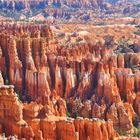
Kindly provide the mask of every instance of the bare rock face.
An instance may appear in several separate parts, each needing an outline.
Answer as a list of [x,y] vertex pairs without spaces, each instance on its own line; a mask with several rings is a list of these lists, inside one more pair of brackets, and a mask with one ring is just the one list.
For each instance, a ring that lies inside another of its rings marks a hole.
[[56,139],[57,138],[56,129],[56,125],[55,121],[48,121],[44,119],[45,120],[41,121],[41,128],[40,129],[44,131],[42,131],[45,139]]
[[[116,136],[115,131],[111,131],[113,130],[113,126],[112,123],[108,122],[105,123],[105,122],[98,120],[86,120],[86,119],[84,120],[80,118],[79,118],[74,121],[76,128],[77,131],[80,132],[79,135],[80,140],[84,140],[87,139],[91,140],[94,139],[92,140],[97,139],[97,140],[104,139],[102,140],[112,139]],[[108,129],[110,126],[110,130]]]
[[140,115],[140,92],[138,92],[136,97],[135,104],[135,109],[139,117]]
[[40,105],[35,102],[31,102],[30,104],[26,104],[25,102],[23,110],[23,115],[27,118],[36,118],[39,114],[40,110],[44,107],[40,104]]
[[11,38],[9,42],[9,44],[7,48],[8,55],[9,59],[9,79],[11,84],[16,85],[17,90],[20,90],[22,87],[22,66],[21,62],[18,57],[16,45],[16,42],[14,38]]
[[113,121],[114,128],[116,128],[116,130],[119,126],[119,120],[116,106],[114,103],[112,106],[111,104],[111,106],[107,113],[107,119],[109,119]]
[[[64,116],[62,117],[58,117],[57,118],[55,114],[49,114],[47,111],[47,115],[45,118],[46,112],[45,113],[44,110],[45,106],[35,103],[37,102],[32,102],[28,105],[27,103],[23,104],[20,101],[19,103],[17,95],[14,91],[14,86],[1,86],[0,89],[0,106],[1,110],[0,115],[1,130],[5,132],[7,136],[15,134],[16,135],[20,138],[30,139],[35,138],[35,140],[54,139],[63,139],[65,140],[70,139],[75,140],[84,139],[103,139],[107,140],[110,136],[110,133],[112,134],[111,138],[113,138],[116,136],[114,128],[110,131],[108,131],[108,123],[110,122],[103,122],[99,120],[77,119],[67,118],[62,114],[67,114],[63,107],[66,107],[65,101],[62,99],[58,99],[57,104],[58,104],[58,108],[59,116]],[[47,110],[51,109],[51,103],[50,103],[46,106],[50,107]],[[50,100],[47,102],[51,102]],[[110,125],[109,128],[111,129]],[[93,130],[94,134],[92,132]]]
[[62,78],[61,71],[60,67],[56,66],[55,75],[55,88],[57,95],[61,96],[59,97],[64,97],[64,95],[63,88],[64,90]]
[[132,122],[132,121],[126,112],[125,107],[124,109],[123,105],[119,104],[117,106],[119,118],[119,122],[120,126],[121,129],[126,131],[132,129],[132,125],[133,127]]
[[123,68],[124,66],[124,56],[121,54],[119,54],[117,60],[118,66],[119,68]]
[[78,134],[75,130],[74,123],[70,121],[66,122],[68,121],[61,121],[56,123],[56,128],[59,140],[60,139],[68,140],[66,139],[71,138],[73,140],[78,140],[79,139]]
[[[92,117],[94,118],[98,118],[103,119],[105,117],[105,113],[106,105],[105,104],[100,106],[96,103],[93,105],[92,112]],[[113,120],[113,119],[112,118],[112,120]]]
[[0,106],[1,108],[0,117],[1,122],[0,122],[2,125],[2,130],[5,129],[6,136],[7,135],[14,134],[19,136],[20,138],[21,136],[21,127],[25,125],[26,126],[28,127],[26,122],[23,119],[23,105],[18,101],[18,97],[17,96],[14,92],[14,87],[12,86],[1,86],[0,89],[0,98],[1,102]]
[[[4,57],[3,55],[2,57],[2,49],[0,49],[0,67],[1,71],[0,78],[0,82],[3,86],[4,82],[4,79],[5,78],[7,77],[7,72],[6,65],[6,61]],[[5,77],[3,78],[2,75],[3,75]]]
[[75,85],[75,77],[72,69],[67,69],[66,74],[66,83],[65,94],[65,98],[66,98],[70,97],[72,92],[73,92]]
[[81,116],[85,118],[90,118],[91,116],[92,109],[91,106],[91,102],[89,101],[85,101],[83,104],[83,106],[80,111],[79,114]]
[[78,91],[79,97],[81,98],[85,98],[87,96],[87,92],[91,91],[90,90],[91,83],[89,74],[90,73],[86,72],[85,73],[84,72],[82,76],[81,74],[81,80],[79,84]]
[[[118,136],[116,130],[120,129],[129,132],[133,130],[133,122],[135,122],[136,115],[140,118],[140,90],[139,86],[140,82],[140,73],[138,69],[140,62],[139,53],[125,53],[115,54],[113,49],[103,44],[79,44],[69,47],[59,46],[60,44],[54,36],[52,30],[44,25],[25,25],[0,23],[0,27],[5,28],[4,32],[1,28],[0,37],[0,86],[0,112],[0,126],[2,130],[7,136],[12,135],[16,135],[21,138],[40,140],[50,139],[79,140],[111,140]],[[13,86],[5,86],[8,84],[12,84]],[[68,118],[68,116],[75,118],[75,119]],[[86,0],[84,4],[88,4]],[[14,86],[16,93],[14,92]],[[23,102],[22,104],[19,100]]]
[[[9,8],[7,7],[11,6],[11,9],[16,10],[20,10],[24,8],[24,9],[28,10],[32,10],[30,8],[42,5],[43,3],[45,6],[49,5],[49,6],[54,4],[55,5],[59,5],[57,6],[61,5],[60,6],[65,4],[66,5],[72,7],[76,6],[77,7],[88,7],[95,6],[95,7],[99,6],[103,4],[103,1],[95,0],[90,1],[88,0],[89,1],[81,0],[75,1],[69,0],[71,1],[66,0],[65,2],[61,0],[52,1],[54,0],[46,1],[38,0],[34,3],[30,2],[29,0],[23,1],[22,0],[20,4],[18,1],[16,0],[11,2],[6,2],[6,7]],[[18,5],[21,4],[24,7],[22,7],[18,9],[17,9],[17,5]],[[2,5],[3,8],[5,6],[3,1],[0,1]]]
[[4,84],[4,80],[1,73],[0,74],[0,85],[3,85]]
[[[49,23],[53,23],[57,20],[59,20],[59,22],[65,21],[70,22],[72,21],[77,22],[83,22],[81,23],[88,22],[92,22],[96,23],[93,18],[99,18],[100,23],[101,23],[99,13],[100,10],[102,10],[103,15],[104,19],[108,14],[108,12],[113,19],[113,15],[110,13],[114,13],[122,16],[126,16],[126,12],[131,18],[131,14],[135,14],[138,16],[139,9],[138,11],[137,6],[140,2],[130,1],[132,2],[128,1],[114,0],[116,1],[108,0],[75,0],[77,1],[69,0],[37,0],[33,2],[29,0],[19,0],[21,1],[16,0],[10,1],[6,1],[0,0],[0,5],[1,5],[0,9],[6,16],[6,17],[10,16],[10,18],[19,19],[26,19],[30,18],[31,20],[46,21],[47,19],[47,24]],[[120,23],[126,20],[126,21],[134,23],[133,19],[129,18],[127,19],[121,19]],[[33,36],[38,37],[39,35],[38,31],[34,31],[34,32]],[[8,13],[12,13],[17,16],[15,17],[14,17]],[[113,44],[107,42],[107,44],[109,47]],[[87,12],[84,11],[84,9],[87,9]],[[70,9],[75,9],[74,11]],[[131,52],[129,48],[128,50]]]

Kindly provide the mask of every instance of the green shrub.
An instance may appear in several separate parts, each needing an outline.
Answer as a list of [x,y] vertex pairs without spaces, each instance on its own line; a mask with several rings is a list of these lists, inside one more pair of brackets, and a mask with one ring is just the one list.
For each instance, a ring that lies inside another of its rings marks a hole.
[[75,111],[74,116],[74,118],[77,118],[79,116],[78,111]]
[[31,97],[28,95],[26,95],[26,99],[29,104],[31,101]]
[[126,39],[125,38],[121,38],[118,42],[118,46],[125,47],[129,46],[128,45],[129,40],[130,42],[130,38]]
[[9,85],[9,80],[7,78],[5,81],[5,85]]
[[19,102],[23,103],[21,102],[23,102],[22,95],[20,92],[18,93],[17,94],[17,95]]
[[77,78],[79,84],[81,80],[81,72],[78,72],[78,75]]
[[133,33],[135,34],[139,36],[140,36],[140,29],[135,32]]
[[132,136],[133,137],[139,137],[140,139],[140,127],[137,127],[139,128],[134,127],[134,132]]
[[67,117],[71,117],[71,116],[70,112],[67,112]]
[[121,130],[123,129],[119,128],[118,131],[119,135],[122,136],[126,136],[127,134],[127,132]]

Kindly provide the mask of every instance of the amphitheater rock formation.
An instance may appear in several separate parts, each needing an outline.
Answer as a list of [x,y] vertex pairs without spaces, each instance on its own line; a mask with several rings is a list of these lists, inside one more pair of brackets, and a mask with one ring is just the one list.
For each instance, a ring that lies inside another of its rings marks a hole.
[[[96,25],[100,25],[103,24],[101,18],[100,20],[101,15],[104,20],[104,24],[112,23],[111,19],[115,20],[114,17],[113,13],[116,14],[116,19],[115,23],[119,21],[120,24],[126,23],[131,24],[137,23],[139,20],[139,11],[140,13],[139,6],[140,2],[136,0],[131,1],[129,0],[19,0],[0,0],[1,20],[11,18],[9,19],[28,20],[32,20],[41,22],[54,23],[58,22],[61,23],[91,23]],[[127,18],[130,16],[132,18]],[[122,17],[121,19],[119,18]],[[110,21],[108,22],[105,21]]]
[[[6,136],[13,135],[17,135],[19,139],[24,138],[28,140],[32,138],[32,139],[39,140],[51,139],[55,140],[56,139],[60,139],[67,140],[68,138],[74,140],[80,140],[90,139],[102,140],[100,139],[106,140],[115,138],[116,134],[117,134],[113,128],[113,124],[111,121],[107,121],[107,122],[96,119],[88,119],[78,118],[74,120],[74,119],[65,117],[66,113],[66,101],[61,98],[55,100],[57,104],[54,104],[52,100],[48,98],[46,101],[47,102],[44,106],[41,104],[36,102],[32,102],[29,104],[26,103],[22,104],[18,99],[17,95],[14,91],[14,86],[8,85],[10,86],[4,86],[4,85],[0,87],[0,122],[2,130],[2,132],[6,132]],[[94,133],[91,132],[93,131]]]
[[117,131],[120,129],[127,132],[133,131],[134,125],[133,121],[136,121],[136,116],[140,118],[140,73],[139,69],[140,59],[140,52],[132,53],[122,53],[116,54],[113,49],[113,47],[107,47],[103,45],[96,44],[94,45],[86,43],[87,44],[76,44],[70,47],[60,46],[59,41],[54,36],[52,30],[48,27],[44,25],[27,25],[7,23],[6,24],[2,22],[0,25],[0,65],[0,85],[0,117],[1,131],[7,135],[5,136],[16,135],[20,138],[40,140],[50,139],[54,140],[59,139],[68,140],[68,138],[71,140],[109,140],[117,138],[119,136]]

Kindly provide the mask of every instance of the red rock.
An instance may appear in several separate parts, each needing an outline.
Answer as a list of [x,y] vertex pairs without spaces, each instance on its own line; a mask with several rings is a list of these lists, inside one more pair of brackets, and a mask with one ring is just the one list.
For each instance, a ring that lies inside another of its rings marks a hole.
[[134,106],[136,111],[139,117],[140,115],[140,92],[138,92],[136,96],[135,103],[134,105],[136,106]]
[[106,116],[108,120],[112,120],[113,121],[113,125],[115,129],[118,129],[119,125],[119,120],[117,110],[117,108],[115,104],[111,105],[111,106],[108,111]]
[[16,40],[13,38],[11,38],[9,44],[8,50],[6,51],[8,51],[9,67],[9,77],[10,83],[16,85],[17,90],[19,91],[22,87],[22,66],[21,62],[18,57],[16,45]]
[[[56,125],[55,121],[48,121],[44,119],[45,120],[42,120],[40,125],[42,126],[40,126],[44,137],[44,139],[56,139],[57,137]],[[60,137],[60,132],[59,135]]]
[[[29,98],[31,103],[20,103],[17,95],[16,95],[12,86],[0,86],[0,122],[2,125],[2,130],[5,130],[6,135],[16,135],[21,138],[40,140],[50,139],[89,140],[107,140],[113,139],[117,136],[119,137],[115,130],[120,128],[124,131],[129,131],[133,129],[133,122],[136,114],[140,117],[140,99],[139,94],[140,90],[139,86],[140,82],[138,66],[139,66],[139,54],[137,53],[115,54],[112,48],[102,44],[91,45],[87,44],[74,45],[66,48],[58,45],[51,29],[43,25],[28,25],[24,26],[16,24],[15,25],[11,24],[1,26],[7,28],[4,32],[3,29],[0,34],[0,43],[1,47],[0,52],[0,85],[7,84],[7,80],[15,86],[15,90],[22,98],[24,102]],[[67,115],[73,117],[82,117],[87,119],[78,118],[74,119],[67,118]],[[88,6],[88,1],[83,3]],[[102,121],[98,119],[103,119],[108,121]]]
[[78,96],[81,98],[85,98],[87,96],[86,93],[90,92],[91,83],[89,73],[87,73],[89,72],[85,73],[82,75],[81,76],[81,80],[78,87],[78,91],[76,92],[78,92]]
[[133,125],[132,123],[131,116],[128,116],[127,112],[123,105],[124,104],[118,104],[117,107],[118,111],[119,121],[120,127],[122,131],[126,131],[132,129]]
[[85,101],[83,104],[83,107],[81,109],[79,113],[79,115],[85,118],[91,118],[92,109],[91,106],[91,101],[87,100],[89,101]]
[[119,68],[123,68],[124,66],[124,55],[120,54],[119,54],[117,59],[118,65]]
[[69,139],[74,140],[78,140],[79,138],[78,134],[75,130],[75,128],[73,122],[69,121],[60,121],[56,123],[56,125],[57,137],[60,139],[66,140]]
[[[75,121],[74,119],[74,123],[76,131],[77,132],[79,132],[79,139],[82,140],[86,140],[87,139],[86,134],[85,125],[85,121],[84,121],[81,119],[76,119]],[[90,139],[89,137],[88,139]]]
[[55,89],[58,96],[63,97],[64,96],[64,92],[62,91],[64,90],[62,78],[61,74],[61,70],[60,67],[56,66],[55,75]]
[[70,97],[72,91],[73,91],[75,84],[75,77],[73,73],[73,70],[71,69],[67,69],[66,74],[66,83],[65,96],[63,97],[67,98]]

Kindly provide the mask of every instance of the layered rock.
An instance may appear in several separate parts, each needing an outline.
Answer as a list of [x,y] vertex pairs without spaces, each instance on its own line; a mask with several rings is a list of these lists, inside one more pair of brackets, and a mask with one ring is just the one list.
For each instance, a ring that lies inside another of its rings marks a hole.
[[[117,1],[103,0],[75,0],[77,1],[69,0],[42,0],[38,0],[34,2],[33,2],[29,0],[19,0],[21,1],[16,0],[12,0],[6,1],[0,0],[0,10],[7,16],[11,16],[11,18],[26,19],[30,18],[32,20],[39,20],[46,21],[47,19],[47,23],[54,23],[55,19],[59,19],[60,22],[65,21],[74,22],[78,22],[78,21],[86,23],[85,22],[85,21],[94,22],[97,24],[94,20],[95,17],[99,18],[100,23],[101,22],[100,11],[102,11],[102,16],[104,17],[108,16],[109,13],[112,18],[113,18],[112,13],[118,14],[121,15],[126,16],[126,13],[129,13],[131,17],[134,11],[137,15],[139,11],[137,6],[139,2],[128,1],[115,0]],[[136,22],[132,20],[128,18],[129,19],[122,19],[134,23]],[[9,12],[12,12],[16,17],[9,15]],[[75,9],[74,11],[71,9]],[[87,9],[86,13],[85,9]],[[42,9],[44,10],[39,10]]]
[[[112,127],[112,123],[110,122],[103,122],[99,120],[73,119],[68,118],[64,117],[56,117],[55,114],[50,114],[49,112],[44,112],[45,106],[35,103],[37,102],[32,102],[29,104],[23,104],[19,102],[17,95],[14,91],[14,86],[1,86],[0,89],[0,119],[1,129],[3,133],[6,133],[6,136],[15,135],[19,138],[32,139],[38,140],[51,139],[57,140],[55,139],[62,139],[67,140],[68,138],[74,140],[82,140],[83,138],[88,139],[105,139],[103,140],[111,139],[115,137],[116,137],[116,133],[114,129],[110,128]],[[63,111],[61,106],[66,107],[66,106],[67,105],[63,106],[64,102],[62,99],[58,99],[57,103],[58,105],[58,110],[55,110],[60,113],[59,116],[64,116],[62,115],[67,113]],[[51,103],[50,104],[46,104],[50,109],[51,107]],[[50,100],[49,98],[48,102],[52,102]],[[46,114],[47,113],[47,117]]]
[[0,117],[1,122],[0,122],[2,125],[2,131],[7,135],[14,134],[19,136],[20,138],[21,136],[21,129],[23,126],[27,126],[28,127],[27,123],[23,120],[23,105],[18,101],[18,97],[17,96],[14,92],[14,87],[12,86],[1,86],[0,89],[0,98],[1,102],[0,106],[1,110],[0,115],[1,113]]
[[[17,93],[24,104],[18,102],[17,96],[13,92],[13,87],[9,86],[3,86],[0,88],[1,96],[1,104],[2,108],[1,117],[1,123],[3,128],[5,129],[6,135],[15,134],[19,137],[34,138],[38,140],[49,139],[65,139],[69,138],[75,140],[113,139],[116,135],[114,130],[131,131],[133,128],[133,122],[136,116],[140,116],[139,97],[140,87],[139,89],[140,77],[139,66],[140,62],[139,53],[125,53],[115,54],[112,48],[100,43],[96,44],[79,44],[66,48],[63,46],[59,46],[60,44],[55,38],[50,28],[43,25],[25,25],[27,26],[13,24],[5,25],[6,24],[0,26],[7,28],[5,31],[1,30],[0,37],[1,54],[0,61],[1,62],[0,69],[0,84],[13,84]],[[76,118],[79,116],[85,118],[81,120],[74,120],[68,121],[67,115]],[[106,121],[97,120],[92,118],[98,118]],[[93,120],[84,119],[86,118],[89,118]],[[9,118],[11,122],[8,121]]]
[[19,91],[22,87],[22,81],[23,77],[22,72],[22,65],[20,59],[19,61],[16,45],[16,40],[14,38],[10,38],[9,45],[7,46],[8,58],[9,59],[8,62],[9,66],[8,69],[9,73],[8,71],[9,75],[7,76],[9,76],[9,80],[10,84],[16,85],[17,90]]

